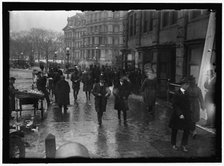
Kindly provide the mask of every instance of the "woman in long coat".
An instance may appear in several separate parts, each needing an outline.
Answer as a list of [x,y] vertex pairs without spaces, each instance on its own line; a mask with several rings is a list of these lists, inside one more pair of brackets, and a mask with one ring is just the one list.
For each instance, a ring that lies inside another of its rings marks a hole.
[[192,125],[191,129],[193,138],[195,138],[196,134],[197,134],[195,128],[196,130],[196,121],[197,123],[200,119],[200,109],[201,107],[204,111],[204,103],[202,94],[201,90],[196,84],[195,78],[192,76],[190,76],[189,79],[188,78],[190,84],[189,85],[188,89],[186,91],[189,97],[190,106],[191,116]]
[[142,84],[141,89],[141,90],[143,93],[143,99],[144,103],[146,106],[146,108],[149,112],[154,113],[154,109],[156,100],[157,82],[156,74],[151,70],[148,70],[146,73],[147,79],[146,77]]
[[62,106],[64,106],[64,112],[68,111],[67,110],[67,105],[71,104],[70,103],[69,92],[70,94],[70,87],[68,82],[66,81],[64,76],[62,74],[61,78],[62,79],[58,81],[56,85],[56,90],[55,88],[56,92],[57,98],[57,103],[59,106],[61,110]]
[[174,150],[177,150],[176,143],[176,139],[178,130],[183,130],[184,132],[182,136],[181,147],[182,145],[183,151],[187,152],[186,146],[188,143],[188,139],[189,133],[191,126],[192,122],[191,121],[191,115],[190,108],[189,97],[187,93],[186,94],[186,90],[189,86],[188,80],[184,79],[180,82],[181,86],[179,90],[174,94],[173,101],[173,112],[172,112],[169,124],[169,126],[172,130],[171,139],[171,143]]
[[95,97],[95,109],[97,113],[98,123],[100,125],[102,124],[102,120],[103,112],[107,111],[106,110],[107,100],[110,95],[111,91],[110,93],[109,87],[105,84],[105,80],[102,78],[100,78],[100,82],[99,83],[95,83],[93,88],[92,92]]
[[90,96],[93,86],[93,80],[91,72],[87,69],[87,70],[84,71],[82,75],[83,89],[84,93],[85,91],[86,97],[86,101],[90,100]]

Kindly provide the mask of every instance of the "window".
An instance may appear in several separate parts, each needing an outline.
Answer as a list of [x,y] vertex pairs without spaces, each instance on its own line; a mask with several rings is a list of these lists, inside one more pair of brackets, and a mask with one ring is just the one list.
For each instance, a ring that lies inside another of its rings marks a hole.
[[170,13],[170,24],[176,24],[177,23],[178,15],[177,11],[173,11],[171,12]]
[[107,32],[108,30],[108,28],[106,24],[104,27],[104,32]]
[[134,21],[133,32],[134,30],[133,34],[136,35],[136,22],[137,16],[135,12],[134,16],[133,20],[134,18],[133,23]]
[[149,31],[152,31],[153,29],[153,12],[149,12]]
[[162,27],[164,27],[168,25],[169,19],[169,12],[167,11],[165,12],[163,12],[162,15]]
[[130,25],[130,29],[129,27],[130,31],[129,29],[130,35],[131,37],[133,34],[133,15],[131,15],[129,19]]
[[192,11],[191,15],[191,19],[195,18],[201,15],[201,11],[199,10],[196,10]]
[[114,27],[114,32],[119,32],[119,27],[120,26],[116,25]]
[[147,27],[148,23],[147,16],[147,11],[144,11],[143,16],[143,33],[147,32]]

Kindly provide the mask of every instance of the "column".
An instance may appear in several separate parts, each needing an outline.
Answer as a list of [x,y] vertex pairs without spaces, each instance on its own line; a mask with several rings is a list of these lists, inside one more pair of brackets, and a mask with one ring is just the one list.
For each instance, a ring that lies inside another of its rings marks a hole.
[[183,69],[184,65],[184,46],[185,34],[186,28],[185,30],[186,21],[186,13],[187,15],[186,11],[182,10],[178,12],[178,19],[177,23],[178,27],[177,29],[178,33],[177,35],[176,52],[176,76],[175,81],[177,82],[183,77],[184,73]]

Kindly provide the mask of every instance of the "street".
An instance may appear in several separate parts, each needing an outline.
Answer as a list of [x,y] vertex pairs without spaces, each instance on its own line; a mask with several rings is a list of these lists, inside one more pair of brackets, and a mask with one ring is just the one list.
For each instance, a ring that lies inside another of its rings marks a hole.
[[[119,123],[116,110],[114,110],[114,96],[112,95],[109,97],[107,105],[107,111],[104,113],[103,118],[102,127],[98,127],[97,117],[94,105],[94,96],[91,94],[91,101],[86,103],[85,95],[82,89],[82,83],[81,86],[77,102],[74,103],[72,87],[70,94],[70,104],[68,108],[67,114],[60,113],[57,106],[53,103],[51,107],[44,112],[44,119],[40,120],[40,113],[38,110],[35,119],[39,128],[37,132],[31,132],[25,136],[25,140],[31,145],[26,148],[26,158],[45,158],[45,139],[49,133],[53,134],[56,139],[56,148],[65,143],[71,141],[83,144],[89,151],[91,158],[149,158],[154,157],[163,158],[178,157],[188,158],[209,157],[214,157],[216,155],[216,147],[215,143],[216,135],[208,132],[197,127],[198,135],[195,140],[189,135],[189,140],[188,153],[183,152],[179,149],[176,151],[172,149],[170,142],[170,137],[171,131],[168,125],[169,116],[171,112],[170,108],[166,106],[165,101],[157,99],[155,117],[149,114],[144,108],[141,97],[132,94],[129,98],[129,109],[127,113],[127,125],[123,125],[123,119]],[[9,73],[16,78],[15,87],[19,89],[27,88],[31,88],[31,71],[16,70]],[[33,115],[33,111],[31,111],[29,106],[25,106],[21,118],[28,119]],[[181,132],[179,132],[177,145],[180,146]],[[71,83],[69,79],[70,88],[71,87]]]

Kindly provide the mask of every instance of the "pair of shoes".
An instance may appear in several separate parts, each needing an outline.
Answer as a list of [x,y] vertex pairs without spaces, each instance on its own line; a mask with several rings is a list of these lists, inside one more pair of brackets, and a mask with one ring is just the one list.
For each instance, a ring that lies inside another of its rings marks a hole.
[[188,148],[187,150],[186,146],[182,146],[182,151],[184,152],[188,152]]
[[178,150],[177,146],[175,145],[173,145],[172,148],[174,150]]

